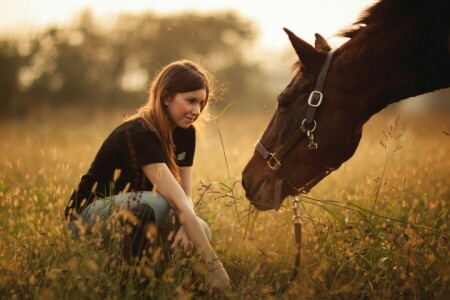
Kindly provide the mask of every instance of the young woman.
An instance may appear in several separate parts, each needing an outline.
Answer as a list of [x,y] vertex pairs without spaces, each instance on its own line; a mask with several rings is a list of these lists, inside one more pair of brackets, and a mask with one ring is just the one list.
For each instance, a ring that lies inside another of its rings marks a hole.
[[193,245],[205,261],[212,289],[221,289],[229,286],[230,280],[223,266],[210,244],[208,237],[209,229],[195,214],[191,197],[191,179],[193,158],[195,149],[195,130],[193,124],[207,105],[210,93],[210,80],[207,73],[199,66],[187,60],[172,62],[160,71],[151,84],[148,103],[134,115],[128,118],[109,135],[99,150],[87,174],[83,176],[77,189],[72,195],[64,215],[70,220],[69,227],[76,233],[82,228],[89,229],[100,220],[105,221],[116,208],[131,211],[139,222],[142,239],[136,239],[141,252],[142,241],[145,234],[143,225],[155,224],[159,228],[164,227],[169,222],[170,208],[175,212],[181,224],[181,228],[177,232],[172,247],[180,244],[187,252]]

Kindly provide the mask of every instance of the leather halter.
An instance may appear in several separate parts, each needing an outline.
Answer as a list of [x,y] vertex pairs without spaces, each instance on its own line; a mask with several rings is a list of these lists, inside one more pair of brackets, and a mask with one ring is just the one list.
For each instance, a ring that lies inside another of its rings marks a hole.
[[[323,162],[320,158],[318,151],[318,145],[314,138],[314,132],[317,126],[317,122],[314,118],[318,107],[322,104],[323,98],[322,92],[324,87],[327,74],[334,50],[330,50],[327,54],[325,61],[322,66],[314,89],[309,96],[308,101],[308,107],[305,117],[299,127],[289,139],[274,152],[271,152],[266,149],[259,140],[257,142],[255,146],[256,150],[260,153],[271,169],[280,175],[275,184],[274,199],[274,209],[277,210],[281,207],[281,193],[283,182],[285,181],[296,190],[302,193],[308,192],[310,188],[340,166],[340,164],[336,166],[331,166]],[[315,156],[318,162],[324,167],[325,171],[320,173],[315,177],[300,188],[297,188],[286,179],[281,172],[282,160],[283,156],[291,150],[293,146],[299,142],[306,135],[310,141],[308,148],[315,153]]]

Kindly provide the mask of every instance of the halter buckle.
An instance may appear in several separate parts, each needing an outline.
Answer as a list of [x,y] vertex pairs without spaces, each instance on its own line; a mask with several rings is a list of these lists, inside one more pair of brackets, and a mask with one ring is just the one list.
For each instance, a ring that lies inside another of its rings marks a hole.
[[[315,90],[314,91],[313,90],[309,96],[308,100],[308,104],[313,107],[317,107],[321,105],[323,97],[323,96],[322,92]],[[319,98],[316,104],[312,102],[314,95],[318,95],[319,97]]]
[[281,165],[281,161],[276,157],[276,153],[270,153],[270,157],[267,161],[268,166],[274,171],[276,171]]

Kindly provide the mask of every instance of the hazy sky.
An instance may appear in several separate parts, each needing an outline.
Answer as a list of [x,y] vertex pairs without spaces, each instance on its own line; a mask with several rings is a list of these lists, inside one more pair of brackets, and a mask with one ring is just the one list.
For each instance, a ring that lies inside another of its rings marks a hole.
[[[162,13],[171,13],[185,10],[206,12],[224,9],[232,9],[257,22],[260,32],[260,42],[267,50],[276,50],[287,46],[288,42],[281,28],[286,26],[311,44],[314,40],[314,33],[319,31],[325,38],[329,38],[339,30],[344,27],[351,24],[357,17],[362,9],[375,2],[374,0],[239,0],[105,0],[0,0],[0,32],[35,29],[51,23],[63,23],[69,20],[79,11],[85,8],[90,8],[100,17],[107,17],[110,13],[127,12],[135,12],[150,10]],[[329,42],[336,47],[342,41],[333,37]]]

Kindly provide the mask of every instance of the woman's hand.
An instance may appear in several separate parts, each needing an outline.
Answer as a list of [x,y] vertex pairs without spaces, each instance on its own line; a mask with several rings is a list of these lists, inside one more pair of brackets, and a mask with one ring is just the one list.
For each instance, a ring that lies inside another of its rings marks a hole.
[[[214,292],[228,288],[229,288],[230,284],[230,279],[225,269],[222,266],[222,268],[210,271],[208,271],[208,276],[211,287]],[[180,246],[186,254],[186,256],[190,254],[193,248],[193,244],[189,239],[185,231],[183,226],[181,226],[176,235],[173,243],[170,248],[174,249],[178,246]],[[220,264],[220,260],[219,262],[214,265]]]
[[212,271],[208,271],[208,273],[209,281],[214,292],[225,289],[230,287],[230,279],[225,269],[223,267]]
[[190,255],[191,252],[193,247],[193,244],[188,237],[185,231],[183,226],[182,225],[176,234],[174,241],[170,248],[171,249],[175,249],[178,245],[182,248],[186,255]]

